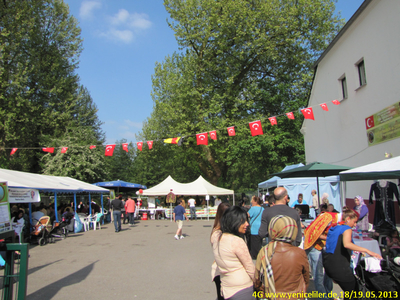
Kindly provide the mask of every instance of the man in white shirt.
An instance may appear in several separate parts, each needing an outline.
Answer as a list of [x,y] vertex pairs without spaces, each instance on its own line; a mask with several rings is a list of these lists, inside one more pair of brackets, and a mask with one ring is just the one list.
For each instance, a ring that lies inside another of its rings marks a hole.
[[194,218],[197,220],[196,209],[195,205],[196,203],[195,199],[191,198],[188,201],[188,202],[190,209],[190,214],[191,216],[190,217],[192,221]]

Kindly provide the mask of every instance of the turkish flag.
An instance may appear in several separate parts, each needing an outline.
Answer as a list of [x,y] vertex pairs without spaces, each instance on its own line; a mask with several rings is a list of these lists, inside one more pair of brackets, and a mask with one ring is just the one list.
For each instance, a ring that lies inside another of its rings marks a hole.
[[340,105],[340,101],[336,100],[332,100],[332,103],[336,105]]
[[197,134],[196,133],[197,145],[208,145],[208,133],[206,132],[205,133],[201,133]]
[[68,147],[62,147],[61,152],[62,153],[66,153],[68,149]]
[[147,141],[148,147],[150,149],[152,149],[153,143],[153,141]]
[[115,148],[116,145],[114,144],[109,144],[111,145],[106,145],[105,152],[105,156],[113,156],[113,152]]
[[122,143],[122,147],[124,151],[128,152],[128,143]]
[[269,118],[268,118],[272,126],[275,125],[277,125],[277,122],[276,117],[271,117]]
[[286,113],[287,117],[290,119],[295,119],[293,112],[288,112],[290,113]]
[[308,119],[315,120],[314,118],[313,111],[311,107],[303,109],[301,109],[302,114],[303,113],[305,119]]
[[211,139],[216,140],[217,140],[217,137],[216,130],[212,131],[209,132]]
[[326,103],[322,103],[321,105],[320,103],[321,108],[325,111],[329,111],[329,110]]
[[45,147],[47,148],[43,148],[41,149],[45,152],[51,153],[54,153],[54,147]]
[[230,136],[235,136],[236,135],[235,132],[234,126],[230,127],[227,128],[228,134]]
[[369,129],[374,127],[374,117],[373,115],[365,119],[366,127],[366,129]]
[[12,148],[10,155],[11,155],[15,154],[18,149],[19,148]]
[[262,131],[261,121],[259,120],[251,122],[250,121],[249,125],[251,132],[252,136],[263,135],[263,129]]
[[137,146],[140,151],[142,151],[143,142],[137,142]]
[[88,148],[93,149],[97,147],[94,145],[92,145]]

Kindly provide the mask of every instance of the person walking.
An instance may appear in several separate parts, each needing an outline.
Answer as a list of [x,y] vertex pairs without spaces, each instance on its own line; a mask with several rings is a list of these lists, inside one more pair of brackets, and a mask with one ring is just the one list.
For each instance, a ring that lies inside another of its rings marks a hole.
[[173,219],[177,224],[178,228],[176,232],[176,235],[174,236],[176,240],[181,239],[185,238],[184,237],[182,233],[183,221],[185,217],[187,221],[188,219],[188,218],[186,214],[186,210],[184,208],[182,204],[182,200],[180,199],[178,200],[177,201],[177,205],[174,209],[173,214]]
[[128,218],[130,226],[133,226],[134,224],[134,216],[136,205],[135,201],[130,197],[128,197],[128,199],[125,204],[125,211],[128,216]]
[[116,233],[120,231],[121,231],[121,211],[124,207],[124,205],[122,199],[122,195],[119,195],[119,197],[113,200],[112,199],[111,206],[113,211],[113,215],[115,230]]
[[195,204],[196,206],[196,202],[195,199],[191,198],[188,201],[188,202],[190,209],[190,219],[193,220],[195,218],[197,221],[196,209]]

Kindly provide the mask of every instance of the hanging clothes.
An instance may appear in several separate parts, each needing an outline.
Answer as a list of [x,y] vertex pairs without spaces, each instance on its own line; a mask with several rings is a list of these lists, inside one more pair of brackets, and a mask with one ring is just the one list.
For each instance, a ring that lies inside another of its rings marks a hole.
[[393,195],[395,196],[400,206],[399,194],[397,186],[392,182],[387,181],[385,185],[381,185],[379,181],[371,185],[369,200],[369,204],[373,204],[373,197],[375,197],[375,203],[374,226],[381,226],[385,221],[395,228],[396,224],[394,204],[394,199]]

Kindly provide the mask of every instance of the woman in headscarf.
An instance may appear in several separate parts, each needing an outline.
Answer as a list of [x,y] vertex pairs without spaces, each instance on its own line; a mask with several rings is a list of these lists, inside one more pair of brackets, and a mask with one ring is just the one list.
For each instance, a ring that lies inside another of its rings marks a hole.
[[221,293],[224,298],[228,300],[254,300],[253,293],[254,265],[243,237],[249,224],[247,212],[241,207],[237,206],[233,206],[225,210],[220,222],[220,231],[213,234],[211,239],[213,250],[215,260],[220,273],[221,287]]
[[[255,288],[267,295],[261,296],[261,298],[282,299],[287,299],[287,293],[292,294],[295,299],[304,299],[309,282],[309,263],[306,254],[304,250],[292,245],[296,238],[298,230],[295,220],[287,216],[279,215],[271,220],[269,228],[269,237],[271,241],[264,247],[260,251],[257,257],[255,276]],[[269,297],[267,293],[286,293],[286,297],[279,298],[277,297]]]
[[329,205],[329,201],[328,197],[329,197],[328,193],[323,193],[321,198],[322,204],[326,204]]
[[361,196],[357,195],[354,199],[356,205],[353,209],[359,213],[359,218],[357,222],[358,229],[360,229],[362,231],[368,231],[369,227],[369,212],[368,208],[365,204],[363,199]]

